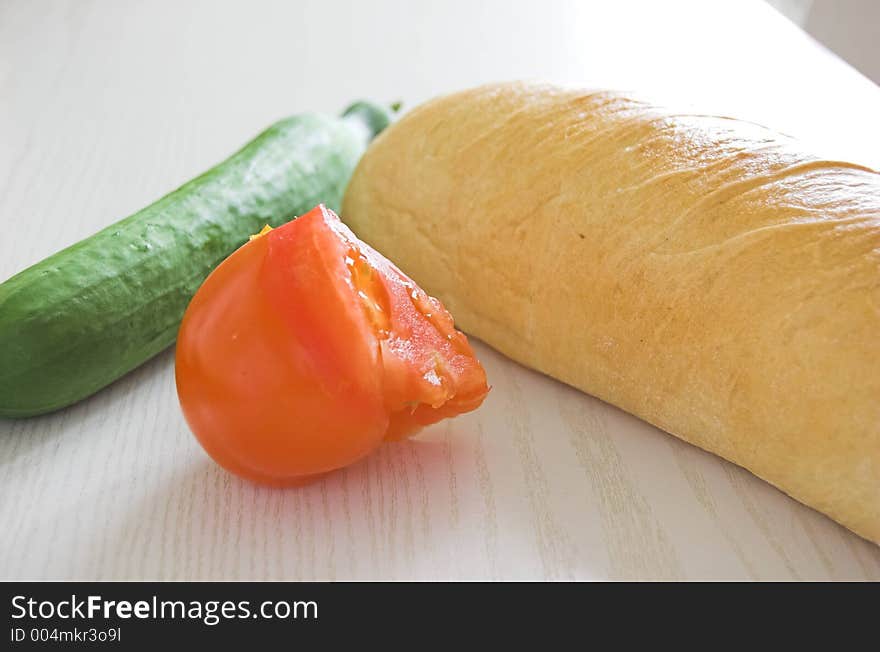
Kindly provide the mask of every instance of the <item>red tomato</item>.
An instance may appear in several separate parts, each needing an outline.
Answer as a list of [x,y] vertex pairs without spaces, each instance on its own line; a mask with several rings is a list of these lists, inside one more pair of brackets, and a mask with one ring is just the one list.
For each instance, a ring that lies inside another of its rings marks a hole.
[[176,352],[176,377],[179,399],[188,424],[206,451],[223,467],[248,479],[271,484],[297,484],[360,459],[386,440],[410,436],[424,426],[478,407],[488,392],[485,373],[463,334],[456,330],[449,312],[380,254],[356,238],[332,211],[320,206],[300,218],[252,239],[223,262],[205,281],[189,304],[179,333]]

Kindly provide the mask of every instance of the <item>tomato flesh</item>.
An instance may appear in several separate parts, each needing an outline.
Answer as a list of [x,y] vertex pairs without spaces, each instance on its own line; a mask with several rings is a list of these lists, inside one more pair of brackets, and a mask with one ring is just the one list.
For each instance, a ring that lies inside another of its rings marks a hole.
[[251,240],[230,256],[206,280],[189,305],[179,333],[176,354],[177,391],[186,420],[204,449],[226,469],[255,481],[272,484],[298,484],[358,460],[385,441],[403,438],[430,424],[477,408],[488,393],[485,373],[464,335],[455,329],[450,313],[380,254],[356,238],[332,211],[320,206],[297,219]]

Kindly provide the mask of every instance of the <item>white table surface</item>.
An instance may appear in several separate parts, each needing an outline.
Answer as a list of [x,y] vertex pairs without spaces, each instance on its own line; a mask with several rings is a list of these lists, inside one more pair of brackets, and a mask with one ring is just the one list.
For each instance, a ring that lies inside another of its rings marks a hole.
[[[211,462],[190,435],[176,403],[172,355],[164,353],[82,404],[46,417],[0,423],[0,579],[880,579],[880,549],[731,464],[698,450],[618,410],[512,363],[478,344],[494,390],[480,411],[431,428],[416,440],[385,447],[365,461],[307,488],[283,490],[258,487],[226,474]],[[0,4],[0,279],[138,209],[226,156],[277,117],[303,110],[338,111],[356,97],[415,104],[433,95],[495,79],[534,78],[679,96],[730,114],[748,117],[809,140],[827,153],[880,167],[880,90],[761,3],[442,2],[115,2],[3,0]]]

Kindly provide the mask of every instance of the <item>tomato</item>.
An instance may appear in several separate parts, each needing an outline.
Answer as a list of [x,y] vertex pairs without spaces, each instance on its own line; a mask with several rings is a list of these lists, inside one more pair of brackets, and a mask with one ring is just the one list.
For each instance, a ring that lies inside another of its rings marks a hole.
[[456,330],[451,315],[383,256],[355,237],[333,212],[320,205],[298,219],[254,237],[225,260],[204,282],[187,308],[178,337],[176,352],[176,377],[179,400],[188,425],[209,455],[227,470],[252,480],[275,485],[298,484],[362,458],[385,441],[410,436],[426,425],[478,408],[488,392],[485,373],[463,333]]

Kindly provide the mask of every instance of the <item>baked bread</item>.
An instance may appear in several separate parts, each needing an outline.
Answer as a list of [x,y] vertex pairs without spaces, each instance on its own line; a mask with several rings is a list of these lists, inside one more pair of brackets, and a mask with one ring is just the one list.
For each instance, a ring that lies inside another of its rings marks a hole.
[[541,85],[503,84],[481,87],[434,100],[412,111],[375,140],[355,171],[343,203],[343,218],[355,231],[446,304],[460,327],[517,361],[607,401],[687,441],[742,466],[870,540],[880,543],[880,174],[856,164],[825,160],[802,150],[793,140],[757,125],[728,118],[674,112],[625,94],[566,90]]

